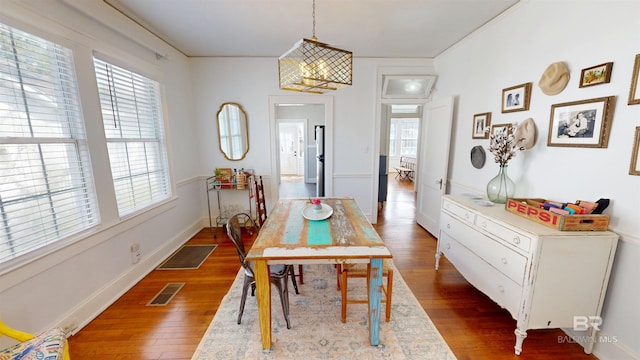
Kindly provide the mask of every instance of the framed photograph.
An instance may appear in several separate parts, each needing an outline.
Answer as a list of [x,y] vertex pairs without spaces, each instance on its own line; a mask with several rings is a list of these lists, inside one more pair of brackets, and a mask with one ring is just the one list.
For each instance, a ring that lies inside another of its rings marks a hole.
[[640,104],[640,80],[639,82],[640,74],[640,54],[636,54],[635,59],[634,68],[632,77],[628,103],[630,105],[636,104]]
[[631,160],[629,174],[632,175],[640,175],[640,149],[639,151],[640,145],[640,125],[635,130],[635,138],[633,147]]
[[527,83],[503,89],[502,94],[502,113],[521,111],[529,110],[531,93],[532,82]]
[[580,82],[579,86],[580,88],[584,87],[609,83],[610,81],[613,62],[606,63],[583,69],[581,72]]
[[506,124],[496,124],[491,126],[491,133],[492,135],[496,133],[496,131],[503,129],[506,129],[507,134],[512,134],[513,132],[513,124],[509,123],[504,123]]
[[608,144],[608,140],[616,96],[610,96],[599,98],[558,104],[552,105],[551,112],[547,146],[587,147],[600,148],[606,148]]
[[490,126],[491,116],[491,112],[486,113],[476,114],[473,116],[473,120],[472,139],[485,139],[489,138],[489,134],[486,130]]

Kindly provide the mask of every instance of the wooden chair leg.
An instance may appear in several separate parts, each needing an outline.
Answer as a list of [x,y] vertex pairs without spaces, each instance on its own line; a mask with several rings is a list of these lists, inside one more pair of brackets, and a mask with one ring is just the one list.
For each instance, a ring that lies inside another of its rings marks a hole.
[[342,268],[341,264],[335,264],[336,272],[336,284],[337,290],[340,290],[341,288],[341,283],[340,285],[341,279]]
[[341,271],[341,277],[342,283],[340,284],[341,290],[342,299],[341,306],[342,306],[341,313],[341,321],[346,324],[347,299],[347,290],[348,286],[347,281],[348,276],[347,275],[347,271]]
[[304,284],[303,267],[303,265],[298,265],[299,276],[300,284]]
[[[347,297],[348,283],[348,271],[343,271],[342,266],[338,264],[336,265],[337,273],[337,287],[341,292],[342,301],[341,316],[341,320],[344,324],[346,321],[347,305],[349,302],[367,304],[369,301],[370,276],[371,268],[369,263],[366,274],[364,277],[366,281],[367,295],[367,300],[353,300],[349,301]],[[386,286],[380,286],[384,296],[382,300],[385,304],[385,321],[389,323],[390,319],[392,305],[393,277],[393,270],[389,269],[386,275],[387,279]]]
[[387,287],[385,292],[386,306],[385,311],[386,309],[386,322],[390,321],[391,310],[392,306],[392,297],[393,275],[393,270],[389,268],[387,276]]

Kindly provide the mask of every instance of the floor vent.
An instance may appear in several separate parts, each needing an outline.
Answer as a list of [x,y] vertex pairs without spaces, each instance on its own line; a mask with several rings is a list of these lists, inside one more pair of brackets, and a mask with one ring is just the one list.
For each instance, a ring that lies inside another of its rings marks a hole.
[[173,298],[181,289],[186,283],[167,283],[164,287],[146,306],[164,306],[168,304]]

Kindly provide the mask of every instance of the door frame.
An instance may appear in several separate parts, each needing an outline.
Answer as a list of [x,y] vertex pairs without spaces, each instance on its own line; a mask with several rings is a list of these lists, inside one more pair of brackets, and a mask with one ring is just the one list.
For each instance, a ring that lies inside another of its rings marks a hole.
[[277,96],[269,96],[269,120],[271,148],[271,154],[270,158],[271,166],[270,194],[272,198],[272,205],[279,201],[279,187],[278,185],[280,176],[278,163],[279,159],[278,137],[277,133],[278,131],[276,115],[276,106],[282,104],[301,104],[305,105],[314,104],[319,104],[324,105],[325,145],[325,196],[333,196],[333,142],[334,114],[334,97],[323,95],[295,95]]
[[[416,167],[418,163],[419,165],[420,151],[422,141],[421,136],[423,126],[426,126],[424,109],[427,103],[429,102],[428,99],[378,99],[378,103],[376,113],[377,113],[376,120],[377,118],[376,132],[375,137],[379,140],[375,142],[374,153],[376,154],[380,154],[380,145],[382,142],[382,117],[384,113],[382,110],[383,105],[389,105],[412,104],[423,106],[422,115],[419,119],[419,123],[417,144],[418,150],[416,156]],[[373,176],[374,185],[373,190],[374,198],[372,203],[377,204],[377,195],[379,191],[379,176]],[[378,210],[378,205],[373,206],[373,212],[372,216],[375,224],[377,222]],[[375,156],[374,170],[374,174],[378,174],[380,166],[379,165],[378,156]],[[418,169],[416,168],[414,183],[414,192],[417,191],[416,184],[418,180]],[[388,135],[390,128],[390,122],[387,122],[387,129],[384,133]],[[384,142],[388,145],[388,140]]]
[[[379,191],[379,164],[379,155],[381,150],[382,136],[382,116],[386,114],[382,111],[383,105],[404,104],[415,104],[423,106],[422,117],[421,115],[419,123],[418,150],[421,146],[421,130],[425,123],[425,115],[424,108],[429,101],[430,103],[430,98],[383,98],[383,89],[385,76],[407,76],[405,77],[432,75],[434,71],[433,67],[416,66],[408,67],[382,66],[377,68],[377,82],[375,120],[374,148],[372,183],[373,192],[372,205],[372,223],[377,223],[378,211],[378,206],[377,195]],[[414,190],[416,190],[415,184],[418,179],[418,174],[416,171],[416,179],[414,179]],[[416,157],[416,163],[419,164],[420,151]],[[389,128],[383,133],[388,134]],[[391,123],[387,123],[388,128]],[[388,141],[383,142],[388,144]]]

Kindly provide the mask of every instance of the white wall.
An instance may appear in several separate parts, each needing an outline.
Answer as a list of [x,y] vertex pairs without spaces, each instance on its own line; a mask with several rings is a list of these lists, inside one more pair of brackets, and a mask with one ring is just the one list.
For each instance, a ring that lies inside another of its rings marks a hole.
[[[606,213],[611,215],[610,228],[621,236],[603,313],[602,335],[614,337],[618,341],[613,343],[600,342],[595,345],[595,354],[604,359],[637,359],[640,355],[640,283],[637,278],[640,268],[640,177],[628,175],[634,131],[640,124],[640,105],[627,106],[634,56],[640,52],[640,1],[570,1],[530,0],[520,4],[435,59],[436,72],[439,79],[434,97],[456,96],[456,103],[449,177],[451,192],[483,191],[486,184],[498,171],[489,152],[483,169],[471,167],[469,152],[474,145],[488,146],[489,140],[472,140],[471,133],[473,113],[492,112],[492,124],[518,122],[532,116],[536,124],[538,135],[535,147],[516,156],[509,164],[509,174],[517,183],[516,197],[537,197],[567,201],[587,199],[611,198],[611,204]],[[602,97],[617,96],[608,148],[603,149],[546,146],[552,104]],[[557,61],[565,61],[572,77],[563,93],[548,97],[538,88],[538,81],[547,65]],[[502,89],[527,82],[533,82],[530,111],[503,114],[500,109]],[[578,88],[581,69],[610,61],[614,62],[610,84]]]
[[[269,96],[295,96],[299,94],[279,90],[277,58],[192,58],[192,80],[195,108],[195,118],[198,123],[200,151],[202,155],[203,172],[212,173],[214,167],[242,167],[255,169],[256,173],[264,176],[266,188],[270,188],[270,181],[274,181],[270,166],[274,148],[274,139],[269,138]],[[431,60],[417,59],[408,60],[398,59],[362,59],[354,58],[353,86],[323,95],[334,97],[334,121],[333,132],[325,136],[333,136],[333,178],[325,181],[332,181],[333,193],[328,195],[354,197],[366,216],[372,219],[377,202],[377,174],[377,168],[379,145],[379,115],[377,97],[382,85],[378,83],[377,70],[382,67],[408,68],[410,72],[417,67],[432,67]],[[249,126],[250,149],[245,159],[233,162],[226,160],[218,150],[216,130],[214,119],[218,107],[227,100],[241,103],[247,113]],[[272,207],[271,194],[267,193],[267,205]]]
[[[100,208],[101,224],[89,232],[77,237],[78,241],[36,260],[0,273],[0,315],[5,323],[25,331],[39,332],[52,326],[84,325],[113,302],[202,227],[204,218],[204,191],[199,164],[199,152],[193,139],[197,131],[193,118],[189,77],[189,63],[185,57],[146,33],[101,2],[76,2],[81,10],[92,12],[94,17],[85,15],[61,1],[17,1],[3,0],[0,9],[0,21],[73,49],[80,89]],[[124,220],[118,217],[114,199],[108,195],[113,193],[104,143],[99,140],[104,137],[93,71],[92,54],[94,49],[150,73],[161,74],[159,80],[164,85],[169,156],[174,192],[172,199],[164,204]],[[140,244],[142,259],[138,264],[131,264],[130,245],[135,242]],[[149,47],[153,47],[168,58],[159,60]],[[100,21],[110,21],[118,31],[102,25]],[[0,341],[0,348],[12,342],[4,336]]]

